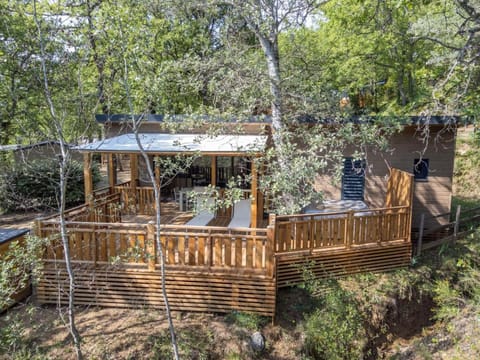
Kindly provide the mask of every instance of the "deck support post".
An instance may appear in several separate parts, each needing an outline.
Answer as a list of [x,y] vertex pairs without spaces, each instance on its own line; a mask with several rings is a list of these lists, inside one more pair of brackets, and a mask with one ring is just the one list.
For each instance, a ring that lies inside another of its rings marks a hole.
[[85,202],[90,205],[93,205],[93,187],[92,164],[92,158],[91,153],[85,153],[84,156],[84,188]]
[[153,272],[154,271],[155,271],[156,260],[155,245],[155,227],[152,221],[147,224],[147,246],[148,266],[148,270]]
[[154,159],[154,168],[155,182],[158,189],[160,188],[161,182],[161,172],[160,170],[161,164],[159,156],[155,156]]
[[252,195],[251,202],[251,227],[253,228],[257,228],[257,218],[258,220],[257,211],[257,190],[258,192],[257,185],[257,170],[254,162],[252,158],[251,167],[251,197]]
[[348,213],[346,221],[346,237],[345,235],[346,244],[345,244],[347,249],[350,249],[353,241],[353,234],[354,226],[353,228],[354,216],[354,211],[352,210],[348,212]]
[[265,247],[265,257],[266,265],[265,263],[266,268],[267,276],[271,277],[275,277],[275,271],[276,267],[275,256],[274,257],[276,245],[275,243],[276,231],[276,214],[270,214],[269,219],[269,224],[267,227],[267,241]]
[[[107,165],[108,171],[108,180],[110,189],[110,193],[113,193],[113,190],[117,182],[117,168],[115,162],[115,156],[113,153],[109,153],[108,156],[108,161]],[[118,162],[118,157],[117,160]]]
[[130,180],[131,194],[130,201],[133,203],[129,204],[126,204],[128,207],[133,206],[135,210],[134,213],[136,213],[137,205],[137,193],[136,189],[138,180],[138,155],[136,154],[130,154]]
[[214,155],[212,155],[211,158],[211,183],[212,187],[216,187],[217,183],[217,157]]

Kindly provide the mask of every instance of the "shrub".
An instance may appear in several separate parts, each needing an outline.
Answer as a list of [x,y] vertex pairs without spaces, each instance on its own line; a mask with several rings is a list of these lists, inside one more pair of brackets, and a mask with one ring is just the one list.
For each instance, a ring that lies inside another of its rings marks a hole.
[[[0,201],[3,211],[31,210],[38,209],[44,210],[58,208],[59,200],[59,182],[60,178],[59,163],[53,159],[49,160],[36,160],[24,165],[15,167],[4,171],[0,178]],[[71,161],[68,165],[67,171],[66,206],[71,207],[83,203],[84,199],[84,188],[83,165],[76,161]],[[99,181],[100,177],[98,168],[94,167],[93,174],[94,183]]]
[[357,359],[362,358],[364,345],[365,333],[363,326],[363,320],[358,309],[357,304],[352,294],[347,291],[342,289],[337,285],[326,290],[322,298],[323,305],[306,318],[305,329],[305,339],[304,350],[307,356],[316,359]]

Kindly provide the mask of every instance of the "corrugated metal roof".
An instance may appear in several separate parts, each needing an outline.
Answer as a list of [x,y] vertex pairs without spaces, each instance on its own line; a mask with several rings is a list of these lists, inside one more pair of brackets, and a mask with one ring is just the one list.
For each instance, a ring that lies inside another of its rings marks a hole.
[[[266,143],[267,137],[258,135],[221,135],[215,136],[192,134],[171,134],[143,133],[138,135],[141,144],[145,151],[149,153],[191,153],[196,152],[213,154],[218,153],[259,152],[264,150]],[[133,153],[140,152],[140,148],[137,142],[135,135],[130,133],[107,139],[94,142],[76,147],[75,149],[84,152],[112,152]]]
[[267,115],[237,116],[225,116],[185,114],[168,115],[158,114],[133,114],[135,115],[127,114],[96,114],[95,117],[96,121],[103,124],[108,123],[118,123],[131,122],[132,120],[145,122],[148,123],[158,123],[167,121],[172,122],[182,122],[188,120],[195,120],[200,122],[227,123],[271,123],[271,117]]
[[[471,123],[471,118],[463,116],[447,115],[442,116],[438,115],[426,116],[401,116],[393,115],[389,116],[383,115],[361,116],[357,115],[353,116],[323,117],[308,115],[299,115],[294,117],[293,122],[306,123],[312,123],[328,125],[336,125],[346,123],[366,123],[387,121],[394,121],[406,126],[429,124],[434,125]],[[97,114],[95,116],[98,123],[104,124],[109,122],[114,123],[120,123],[132,121],[132,118],[137,121],[141,119],[147,123],[157,123],[167,121],[181,122],[187,119],[194,119],[207,122],[228,123],[271,123],[271,116],[267,115],[263,115],[246,117],[234,117],[236,116],[227,117],[207,115],[173,115],[151,114],[136,115],[124,114]]]

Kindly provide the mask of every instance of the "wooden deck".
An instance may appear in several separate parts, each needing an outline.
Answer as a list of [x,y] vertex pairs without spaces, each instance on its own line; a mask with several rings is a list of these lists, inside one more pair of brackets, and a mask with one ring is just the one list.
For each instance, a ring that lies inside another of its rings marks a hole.
[[[274,317],[277,288],[303,283],[303,268],[318,277],[341,276],[366,271],[382,271],[409,266],[411,257],[411,192],[403,195],[393,183],[412,184],[411,175],[396,171],[391,177],[391,188],[396,190],[395,194],[390,194],[388,207],[363,211],[271,216],[266,227],[230,229],[224,226],[231,220],[226,216],[218,216],[207,226],[188,226],[184,224],[192,217],[192,213],[180,213],[174,203],[162,203],[162,224],[158,230],[152,223],[151,206],[136,207],[124,213],[125,206],[118,206],[122,198],[120,193],[108,193],[98,197],[93,204],[73,209],[67,213],[67,228],[70,251],[76,274],[76,300],[78,304],[125,307],[146,305],[163,308],[163,300],[160,289],[161,279],[159,252],[156,240],[160,241],[166,267],[167,292],[173,310],[229,312],[233,310],[246,311]],[[45,272],[37,287],[38,300],[42,303],[55,303],[64,301],[68,283],[58,233],[58,219],[51,217],[36,221],[36,235],[50,238],[50,246],[44,254]],[[403,186],[404,190],[411,191],[411,186]],[[160,229],[160,239],[155,238]]]
[[[177,203],[171,201],[161,203],[161,224],[182,225],[189,221],[194,215],[192,211],[184,212],[180,211]],[[121,222],[128,223],[135,223],[146,224],[151,221],[155,221],[154,215],[148,215],[128,214],[121,217]],[[221,215],[217,216],[207,224],[207,226],[214,227],[227,227],[231,220],[231,216]],[[266,228],[268,225],[268,219],[263,219],[258,224],[258,228]]]

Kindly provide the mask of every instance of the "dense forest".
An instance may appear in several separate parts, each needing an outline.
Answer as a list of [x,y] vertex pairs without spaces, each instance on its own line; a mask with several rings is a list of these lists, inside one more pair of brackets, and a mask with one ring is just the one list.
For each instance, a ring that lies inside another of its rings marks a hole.
[[[49,131],[50,116],[41,61],[45,60],[45,74],[48,79],[48,92],[58,116],[63,119],[67,141],[101,136],[94,122],[94,113],[212,114],[234,116],[270,115],[279,107],[283,121],[290,121],[300,116],[335,117],[346,114],[367,115],[476,115],[479,76],[478,61],[480,5],[475,1],[454,0],[442,1],[337,1],[164,1],[49,1],[23,2],[3,0],[0,5],[0,58],[1,144],[26,143],[54,137]],[[273,98],[280,95],[281,103]]]
[[[410,352],[452,350],[457,342],[470,348],[446,356],[465,358],[478,355],[478,345],[469,338],[478,331],[479,278],[478,229],[455,246],[413,257],[411,269],[385,274],[363,274],[349,278],[324,282],[306,278],[304,285],[284,292],[278,305],[278,324],[269,325],[263,317],[233,311],[228,315],[177,313],[143,310],[136,311],[84,309],[74,306],[75,278],[69,262],[65,208],[72,205],[66,195],[77,195],[72,202],[85,200],[82,191],[77,194],[66,185],[83,186],[82,168],[71,165],[68,145],[104,137],[95,119],[96,114],[153,114],[182,115],[183,123],[168,124],[174,132],[212,118],[236,122],[267,117],[272,126],[272,146],[254,160],[262,171],[258,187],[271,201],[276,214],[295,213],[322,196],[312,181],[319,173],[340,169],[346,147],[353,144],[356,148],[352,158],[360,159],[374,146],[386,151],[387,139],[410,116],[421,116],[426,127],[431,116],[443,116],[448,127],[462,116],[475,125],[479,92],[480,0],[191,0],[39,0],[30,1],[0,0],[0,145],[27,144],[48,140],[59,140],[61,152],[42,168],[30,166],[35,184],[50,188],[48,210],[58,212],[60,235],[69,274],[69,303],[57,321],[57,309],[33,307],[17,308],[0,317],[0,358],[83,358],[81,345],[87,358],[192,358],[218,359],[303,358],[307,359],[408,358]],[[469,136],[459,143],[464,151],[456,166],[459,188],[471,190],[465,198],[478,195],[478,135]],[[31,237],[28,252],[18,247],[9,266],[1,265],[0,291],[9,274],[22,269],[42,269],[37,260],[45,239]],[[1,154],[0,211],[20,210],[17,203],[8,204],[12,183],[30,191],[31,185],[18,180],[11,156]],[[146,153],[142,150],[155,197],[156,245],[160,252],[160,187]],[[249,333],[256,330],[266,332],[267,347],[258,352],[249,349]],[[394,348],[403,336],[420,338],[407,349]],[[334,124],[338,126],[295,126],[299,121]],[[139,130],[132,115],[132,132]],[[428,147],[428,132],[420,132],[424,139]],[[75,324],[76,313],[81,321],[78,330]],[[345,121],[365,117],[370,121]],[[34,208],[28,203],[22,210]],[[223,131],[212,126],[210,131]]]

